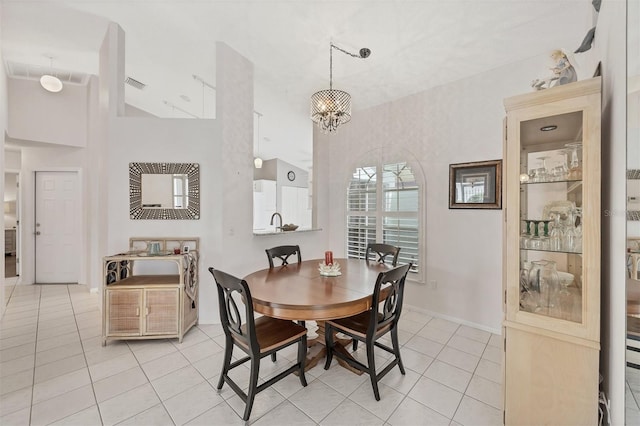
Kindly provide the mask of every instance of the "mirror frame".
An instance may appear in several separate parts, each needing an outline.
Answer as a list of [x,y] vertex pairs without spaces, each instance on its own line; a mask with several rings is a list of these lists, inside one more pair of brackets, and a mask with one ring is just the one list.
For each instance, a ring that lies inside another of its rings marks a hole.
[[[199,185],[199,163],[141,163],[133,162],[129,164],[129,187],[130,209],[130,219],[137,220],[198,220],[200,216]],[[184,209],[146,208],[142,207],[142,174],[186,174],[188,178],[188,207]]]

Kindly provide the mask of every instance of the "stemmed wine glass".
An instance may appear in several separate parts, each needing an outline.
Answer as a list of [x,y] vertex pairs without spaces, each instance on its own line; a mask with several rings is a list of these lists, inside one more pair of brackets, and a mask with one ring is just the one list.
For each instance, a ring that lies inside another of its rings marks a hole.
[[541,221],[539,220],[529,220],[533,225],[534,235],[529,240],[529,248],[536,250],[538,250],[542,248],[542,243],[541,239],[539,235],[539,225]]
[[550,234],[550,250],[555,251],[561,251],[562,247],[563,239],[563,226],[560,221],[561,217],[560,213],[555,212],[551,214],[553,221],[553,225]]
[[539,221],[543,224],[543,229],[542,234],[540,237],[540,249],[545,250],[549,250],[550,248],[549,224],[552,221],[550,220],[543,220]]
[[522,220],[526,223],[526,227],[521,234],[520,240],[520,244],[521,248],[528,248],[530,239],[531,237],[531,221],[529,220]]
[[568,176],[569,179],[576,180],[582,179],[582,169],[579,157],[578,152],[582,147],[582,143],[578,142],[564,144],[567,149],[568,163],[569,171]]
[[546,160],[550,157],[546,156],[542,156],[537,158],[541,161],[541,167],[536,170],[536,177],[538,178],[538,182],[547,182],[549,179],[549,175],[548,170],[546,164]]

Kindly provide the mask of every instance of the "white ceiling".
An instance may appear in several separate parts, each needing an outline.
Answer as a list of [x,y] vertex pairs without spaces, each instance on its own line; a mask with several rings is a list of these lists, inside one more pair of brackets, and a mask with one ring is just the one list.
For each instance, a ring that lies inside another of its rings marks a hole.
[[369,59],[355,59],[334,50],[334,87],[352,93],[354,112],[521,60],[547,54],[556,47],[574,50],[593,23],[591,0],[412,0],[321,0],[229,0],[223,1],[185,0],[177,1],[121,0],[63,1],[5,0],[2,4],[2,54],[5,61],[43,66],[50,66],[46,55],[53,56],[54,68],[97,74],[99,49],[109,21],[117,22],[126,34],[126,74],[148,85],[143,91],[127,87],[126,102],[161,117],[187,116],[166,105],[165,101],[201,117],[206,96],[201,83],[193,79],[194,74],[215,85],[215,41],[224,41],[254,63],[257,84],[305,115],[309,114],[309,95],[328,86],[330,42],[355,53],[363,46],[373,51]]

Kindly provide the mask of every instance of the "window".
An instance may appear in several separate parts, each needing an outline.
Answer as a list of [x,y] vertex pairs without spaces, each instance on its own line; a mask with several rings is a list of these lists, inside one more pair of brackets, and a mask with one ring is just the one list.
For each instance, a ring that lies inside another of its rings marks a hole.
[[172,176],[173,180],[173,209],[182,209],[187,208],[188,192],[188,176],[183,174],[175,174]]
[[392,164],[359,167],[353,172],[347,192],[347,257],[365,259],[367,243],[380,242],[400,247],[399,263],[413,262],[412,272],[419,272],[420,246],[420,189],[413,172],[407,163],[396,163]]

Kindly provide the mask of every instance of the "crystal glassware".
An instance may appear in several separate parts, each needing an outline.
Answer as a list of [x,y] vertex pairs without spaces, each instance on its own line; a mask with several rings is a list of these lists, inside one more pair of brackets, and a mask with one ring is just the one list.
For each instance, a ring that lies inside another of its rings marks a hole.
[[572,274],[563,274],[569,277],[563,277],[559,279],[560,286],[557,297],[559,303],[560,309],[560,313],[559,317],[563,319],[569,320],[571,319],[574,305],[574,296],[569,289],[572,282]]
[[559,279],[557,271],[556,262],[548,260],[531,261],[531,268],[529,274],[529,283],[530,287],[539,293],[539,300],[537,312],[549,314],[549,310],[556,306],[556,302],[559,284]]
[[575,212],[575,232],[576,236],[575,241],[575,248],[574,248],[576,252],[582,252],[582,207],[576,207]]
[[540,249],[543,250],[550,250],[549,224],[552,220],[541,220],[542,226],[542,235],[540,235]]
[[542,242],[539,233],[539,225],[541,221],[539,220],[530,220],[530,221],[533,225],[533,236],[529,239],[528,248],[536,250],[540,250],[542,247]]
[[522,220],[524,221],[526,225],[521,234],[520,239],[520,247],[523,248],[529,248],[529,243],[531,236],[531,221],[529,220]]
[[545,182],[549,181],[549,172],[547,168],[546,161],[549,157],[547,156],[542,156],[537,158],[541,161],[541,165],[536,171],[536,175],[539,183],[540,182]]
[[563,235],[563,226],[560,220],[560,214],[555,212],[551,214],[553,221],[550,233],[549,240],[549,249],[552,251],[562,251]]
[[582,147],[582,143],[578,142],[573,143],[564,144],[567,149],[568,165],[569,172],[568,173],[568,178],[572,180],[577,180],[582,179],[582,167],[580,161],[579,155],[579,151]]

